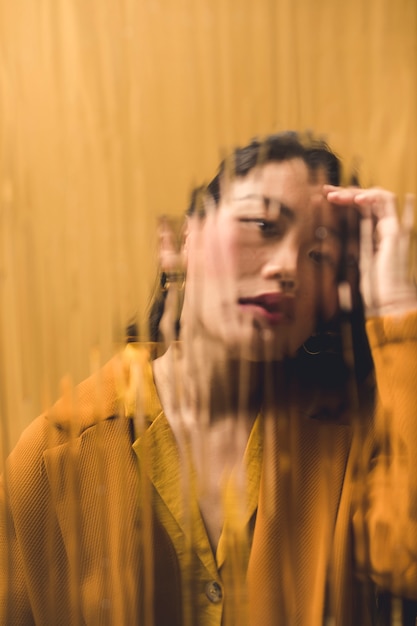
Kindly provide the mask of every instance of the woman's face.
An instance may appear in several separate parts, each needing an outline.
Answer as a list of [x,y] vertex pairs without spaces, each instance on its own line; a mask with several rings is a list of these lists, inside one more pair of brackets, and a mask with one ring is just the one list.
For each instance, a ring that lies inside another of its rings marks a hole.
[[203,333],[205,337],[224,345],[231,355],[257,360],[280,359],[295,352],[315,330],[319,314],[324,319],[330,319],[338,309],[337,277],[342,251],[341,238],[336,209],[325,200],[321,192],[322,184],[326,182],[324,172],[313,181],[305,164],[300,158],[281,162],[272,162],[254,169],[244,178],[238,178],[223,186],[219,207],[208,208],[206,219],[191,218],[186,244],[187,264],[187,279],[182,324],[191,337]]

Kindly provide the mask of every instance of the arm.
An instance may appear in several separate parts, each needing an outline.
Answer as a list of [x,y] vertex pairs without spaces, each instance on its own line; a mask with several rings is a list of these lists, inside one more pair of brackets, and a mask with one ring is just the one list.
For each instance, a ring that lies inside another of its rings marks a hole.
[[[401,318],[391,317],[374,319],[368,322],[367,328],[374,359],[378,392],[377,409],[375,417],[375,439],[379,446],[379,451],[368,478],[367,493],[367,504],[365,512],[358,510],[354,517],[354,524],[359,534],[364,520],[369,564],[358,562],[359,566],[363,568],[367,565],[375,582],[381,587],[407,597],[417,598],[417,389],[417,312]],[[361,555],[357,554],[359,562]]]
[[377,401],[372,433],[375,453],[366,482],[364,496],[357,502],[353,517],[356,559],[359,569],[367,572],[380,587],[406,597],[417,598],[417,325],[417,294],[408,265],[409,242],[413,219],[413,204],[409,197],[404,209],[401,224],[398,220],[394,194],[380,189],[343,189],[329,188],[328,199],[337,204],[354,204],[362,214],[360,252],[361,290],[368,318],[367,330],[374,361],[377,387]]
[[16,536],[14,525],[8,502],[4,477],[1,477],[0,482],[0,624],[22,624],[29,626],[35,623],[32,613],[27,591],[24,573],[23,561]]
[[[49,610],[59,595],[58,583],[65,574],[65,560],[57,540],[56,523],[50,498],[50,492],[43,463],[43,452],[47,447],[56,445],[65,440],[65,433],[52,428],[46,416],[42,415],[31,423],[25,430],[6,461],[4,475],[0,481],[0,624],[29,626],[35,624],[64,623]],[[70,620],[70,611],[66,605],[65,619]],[[57,567],[53,567],[55,563],[60,563]]]

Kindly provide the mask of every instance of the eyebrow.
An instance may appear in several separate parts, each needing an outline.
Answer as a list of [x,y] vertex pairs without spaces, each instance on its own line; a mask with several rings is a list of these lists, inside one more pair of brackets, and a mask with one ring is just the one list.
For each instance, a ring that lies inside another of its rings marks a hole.
[[295,211],[283,203],[277,198],[273,198],[257,194],[246,194],[248,195],[232,198],[232,201],[238,202],[248,200],[262,200],[263,203],[268,211],[271,202],[276,202],[279,207],[279,217],[284,216],[291,220],[295,219]]

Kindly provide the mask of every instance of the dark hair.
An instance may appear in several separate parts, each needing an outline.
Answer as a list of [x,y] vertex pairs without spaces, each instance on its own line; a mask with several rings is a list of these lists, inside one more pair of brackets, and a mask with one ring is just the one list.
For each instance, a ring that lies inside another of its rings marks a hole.
[[296,158],[303,159],[313,177],[321,170],[326,173],[329,184],[339,185],[341,176],[341,165],[339,159],[330,149],[326,142],[320,139],[316,139],[309,135],[301,135],[293,131],[290,131],[267,136],[264,140],[254,139],[247,146],[236,148],[230,156],[222,161],[215,176],[206,187],[198,187],[193,191],[187,212],[188,216],[195,213],[204,214],[203,202],[205,195],[209,195],[217,206],[221,196],[221,183],[226,174],[232,178],[244,177],[254,168],[270,162],[281,162]]

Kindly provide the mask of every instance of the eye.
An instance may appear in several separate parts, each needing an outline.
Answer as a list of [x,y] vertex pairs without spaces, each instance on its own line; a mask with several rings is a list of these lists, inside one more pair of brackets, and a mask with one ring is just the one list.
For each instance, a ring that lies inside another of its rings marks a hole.
[[256,220],[256,224],[259,230],[266,236],[273,236],[281,234],[282,229],[280,229],[277,222],[275,221],[260,220]]
[[274,237],[281,236],[284,231],[284,227],[276,220],[269,220],[258,218],[249,218],[243,217],[239,218],[239,222],[245,224],[251,225],[259,231],[265,237]]
[[335,261],[329,253],[320,250],[314,249],[308,252],[309,259],[310,257],[316,265],[321,266],[325,264],[329,265],[333,267],[335,266]]

